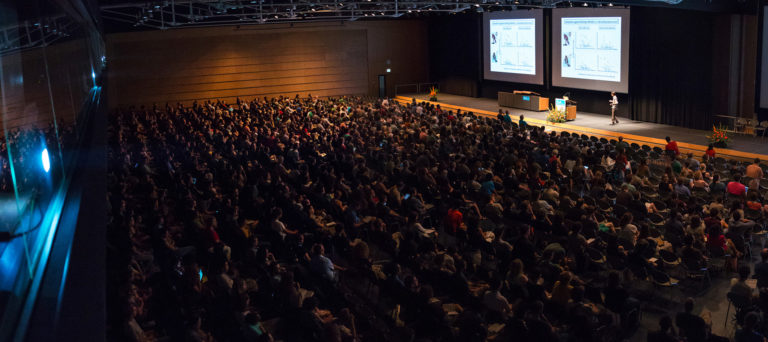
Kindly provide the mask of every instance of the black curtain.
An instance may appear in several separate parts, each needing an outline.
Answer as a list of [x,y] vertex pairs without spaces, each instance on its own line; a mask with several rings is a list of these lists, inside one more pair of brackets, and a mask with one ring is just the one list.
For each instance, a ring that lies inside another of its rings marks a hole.
[[440,82],[441,92],[465,96],[476,97],[478,92],[478,82],[482,77],[481,51],[482,45],[482,32],[481,27],[482,15],[478,13],[463,13],[451,15],[432,16],[427,19],[429,24],[430,77],[432,82]]
[[715,14],[703,12],[679,10],[664,8],[633,7],[631,13],[629,110],[631,119],[698,129],[709,129],[712,123],[713,53],[720,43],[714,40]]

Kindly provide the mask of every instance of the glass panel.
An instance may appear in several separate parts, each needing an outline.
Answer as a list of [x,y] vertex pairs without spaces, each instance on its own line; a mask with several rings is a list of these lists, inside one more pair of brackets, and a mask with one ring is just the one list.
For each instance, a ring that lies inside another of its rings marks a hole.
[[36,292],[33,280],[41,277],[55,232],[56,224],[71,173],[69,162],[82,130],[78,128],[85,118],[80,116],[87,101],[96,89],[96,76],[101,67],[101,43],[97,32],[82,25],[59,8],[54,1],[40,0],[26,0],[18,7],[12,4],[0,3],[0,120],[2,124],[0,138],[0,340],[9,340],[19,323],[24,323],[18,316],[24,311],[25,299]]

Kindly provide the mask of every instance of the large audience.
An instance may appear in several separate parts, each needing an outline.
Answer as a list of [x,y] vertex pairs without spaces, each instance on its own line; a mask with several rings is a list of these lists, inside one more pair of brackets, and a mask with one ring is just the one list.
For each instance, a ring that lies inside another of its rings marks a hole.
[[[325,98],[295,96],[226,103],[222,101],[120,109],[110,116],[108,297],[110,340],[143,341],[586,341],[620,341],[636,332],[645,305],[664,305],[663,293],[679,285],[706,288],[710,272],[740,272],[733,288],[758,306],[767,299],[748,284],[753,233],[759,233],[768,210],[760,161],[741,163],[716,157],[713,149],[703,156],[681,154],[673,139],[664,149],[568,133],[551,132],[501,113],[496,119],[414,101],[409,103],[351,97]],[[694,301],[688,298],[683,312],[661,318],[659,330],[648,334],[653,341],[698,341],[723,339],[711,333],[711,323],[693,313]],[[746,341],[762,333],[758,309],[742,315],[736,337]],[[759,287],[768,286],[768,264],[754,268]]]

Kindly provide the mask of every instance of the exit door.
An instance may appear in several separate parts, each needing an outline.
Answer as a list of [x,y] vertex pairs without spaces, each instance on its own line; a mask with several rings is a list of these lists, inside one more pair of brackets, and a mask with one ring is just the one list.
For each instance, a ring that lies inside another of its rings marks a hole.
[[386,84],[386,75],[378,75],[378,76],[379,98],[383,98],[387,97]]

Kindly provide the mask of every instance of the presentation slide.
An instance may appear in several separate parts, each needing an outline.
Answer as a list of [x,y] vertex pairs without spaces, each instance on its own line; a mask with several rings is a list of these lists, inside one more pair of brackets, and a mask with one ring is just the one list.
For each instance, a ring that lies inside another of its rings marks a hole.
[[619,82],[621,81],[621,17],[590,17],[588,18],[561,18],[561,25],[563,34],[561,35],[562,77]]
[[535,51],[536,47],[535,41],[536,35],[536,22],[534,18],[528,19],[512,19],[490,20],[490,46],[491,51],[490,70],[493,72],[514,73],[530,75],[536,75],[536,55]]
[[483,39],[484,75],[485,79],[520,83],[543,84],[544,72],[543,35],[543,10],[528,10],[524,11],[500,12],[485,12],[483,16]]
[[553,10],[552,49],[552,82],[553,86],[625,93],[628,91],[629,41],[629,9],[601,8],[564,8]]

